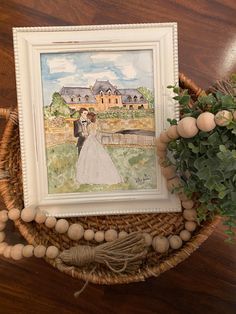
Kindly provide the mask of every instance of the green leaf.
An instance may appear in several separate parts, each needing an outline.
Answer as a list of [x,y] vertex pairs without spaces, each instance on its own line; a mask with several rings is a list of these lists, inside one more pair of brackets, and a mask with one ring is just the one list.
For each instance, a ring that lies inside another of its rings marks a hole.
[[179,99],[179,103],[182,105],[188,106],[187,105],[189,104],[190,100],[190,96],[189,95],[185,95],[183,96]]

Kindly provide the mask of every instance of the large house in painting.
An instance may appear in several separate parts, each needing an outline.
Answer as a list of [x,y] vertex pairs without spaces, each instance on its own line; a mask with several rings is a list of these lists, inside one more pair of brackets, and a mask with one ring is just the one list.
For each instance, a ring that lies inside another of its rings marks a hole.
[[104,81],[96,80],[95,84],[91,88],[83,87],[64,87],[60,90],[60,94],[64,100],[68,105],[72,109],[78,110],[82,107],[88,109],[92,109],[96,111],[105,111],[113,107],[117,107],[125,109],[148,109],[149,107],[147,99],[136,89],[119,89],[111,84],[108,80]]

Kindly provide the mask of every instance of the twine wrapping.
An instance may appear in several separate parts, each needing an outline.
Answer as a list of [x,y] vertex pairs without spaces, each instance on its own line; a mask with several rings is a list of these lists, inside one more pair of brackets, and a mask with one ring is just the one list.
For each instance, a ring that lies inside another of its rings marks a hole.
[[105,265],[113,272],[117,273],[126,272],[131,273],[136,271],[142,262],[147,253],[147,248],[145,244],[145,240],[142,233],[135,232],[128,235],[124,239],[119,239],[99,245],[95,247],[89,246],[79,245],[63,251],[58,257],[56,261],[57,266],[62,270],[71,270],[75,267],[81,267],[92,263],[96,263]]

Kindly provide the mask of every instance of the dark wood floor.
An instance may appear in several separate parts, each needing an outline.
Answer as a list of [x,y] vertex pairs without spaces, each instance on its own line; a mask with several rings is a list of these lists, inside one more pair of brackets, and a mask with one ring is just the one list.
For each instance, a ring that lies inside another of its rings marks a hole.
[[[235,246],[230,246],[224,242],[223,226],[219,226],[205,244],[187,260],[178,266],[156,278],[152,278],[144,282],[127,285],[111,286],[101,286],[89,285],[85,291],[78,300],[74,299],[73,292],[81,288],[82,282],[73,279],[59,272],[41,260],[32,259],[16,262],[0,259],[0,313],[153,313],[212,313],[227,314],[236,312],[236,261]],[[199,1],[117,0],[63,0],[0,0],[0,93],[1,97],[0,106],[7,107],[16,106],[16,94],[12,38],[11,27],[17,26],[76,25],[178,21],[179,35],[179,69],[205,89],[214,81],[224,77],[236,70],[236,4],[235,0],[213,1]]]

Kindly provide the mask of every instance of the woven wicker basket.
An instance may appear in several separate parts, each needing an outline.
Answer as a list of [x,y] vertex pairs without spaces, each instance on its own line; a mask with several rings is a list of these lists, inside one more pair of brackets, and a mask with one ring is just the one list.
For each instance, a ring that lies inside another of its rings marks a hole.
[[[118,284],[142,281],[151,276],[156,276],[173,267],[185,259],[198,248],[200,244],[206,240],[212,232],[219,220],[217,217],[214,221],[204,223],[204,225],[198,227],[190,241],[184,244],[182,248],[178,250],[171,250],[164,254],[159,254],[153,251],[149,252],[137,273],[133,274],[127,274],[125,273],[117,274],[102,266],[97,266],[95,271],[91,274],[91,267],[76,268],[74,271],[68,270],[63,271],[70,275],[79,279],[87,280],[97,284]],[[6,119],[6,124],[0,147],[0,192],[8,210],[15,208],[23,209],[23,198],[21,174],[20,148],[16,109],[12,110],[6,109],[0,109],[0,116]],[[128,232],[138,231],[149,232],[152,236],[159,235],[167,236],[179,233],[183,228],[184,221],[181,213],[171,213],[165,214],[161,214],[156,214],[104,216],[76,218],[70,218],[68,222],[78,222],[83,225],[85,229],[92,229],[95,231],[113,228],[119,231],[124,230]],[[19,231],[30,244],[36,245],[40,244],[47,245],[55,245],[61,250],[67,249],[77,243],[72,241],[65,235],[57,234],[51,230],[46,228],[44,224],[26,223],[20,219],[14,222]],[[193,99],[203,91],[197,86],[182,74],[179,75],[180,86],[188,89]],[[57,267],[54,260],[45,259],[55,267]],[[91,242],[91,246],[96,243]]]

